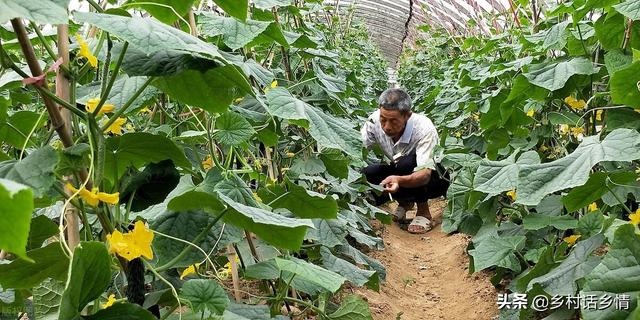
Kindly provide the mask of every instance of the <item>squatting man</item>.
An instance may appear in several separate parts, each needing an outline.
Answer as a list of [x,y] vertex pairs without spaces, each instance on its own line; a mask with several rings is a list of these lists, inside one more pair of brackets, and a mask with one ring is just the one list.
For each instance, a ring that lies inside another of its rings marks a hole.
[[364,168],[363,172],[368,182],[383,186],[384,194],[374,196],[377,206],[389,200],[391,193],[399,205],[393,214],[395,220],[401,223],[407,223],[406,212],[411,209],[417,204],[416,217],[412,220],[407,228],[408,232],[418,234],[428,232],[433,226],[432,219],[429,209],[428,200],[445,195],[449,185],[447,175],[441,176],[435,168],[435,164],[432,158],[434,147],[439,141],[437,131],[431,120],[426,116],[411,112],[412,102],[410,96],[404,91],[400,89],[388,89],[381,94],[378,101],[379,107],[368,119],[361,128],[361,132],[364,145],[368,148],[374,145],[379,145],[386,157],[390,160],[390,164],[372,164]]

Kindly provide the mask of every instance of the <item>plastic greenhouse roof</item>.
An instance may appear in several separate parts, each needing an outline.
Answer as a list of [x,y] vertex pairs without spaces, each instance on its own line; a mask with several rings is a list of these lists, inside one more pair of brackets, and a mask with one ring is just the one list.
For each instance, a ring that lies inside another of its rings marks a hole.
[[325,0],[323,4],[333,6],[345,13],[351,8],[355,9],[354,16],[363,19],[373,39],[378,45],[391,66],[395,66],[404,45],[412,46],[419,37],[424,37],[425,33],[419,31],[418,27],[424,25],[443,29],[452,34],[487,33],[491,27],[500,28],[506,24],[504,14],[511,8],[509,0]]

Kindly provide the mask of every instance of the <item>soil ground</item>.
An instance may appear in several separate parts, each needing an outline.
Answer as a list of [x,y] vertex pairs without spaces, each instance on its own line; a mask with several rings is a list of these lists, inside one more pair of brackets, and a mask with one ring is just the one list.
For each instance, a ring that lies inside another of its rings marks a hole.
[[[392,320],[396,319],[411,320],[453,319],[457,320],[468,319],[495,319],[499,312],[496,304],[497,292],[489,281],[490,274],[481,272],[469,276],[468,267],[469,259],[465,251],[469,238],[462,234],[447,235],[441,232],[440,225],[425,234],[413,235],[400,228],[397,223],[383,227],[382,234],[385,244],[385,250],[370,253],[371,256],[381,261],[386,267],[386,280],[382,285],[379,293],[366,289],[359,289],[358,293],[366,299],[376,320]],[[443,209],[446,205],[445,200],[431,200],[430,205],[432,215],[436,221],[440,221]],[[383,209],[392,212],[396,204],[385,206]],[[408,217],[416,213],[410,210]]]

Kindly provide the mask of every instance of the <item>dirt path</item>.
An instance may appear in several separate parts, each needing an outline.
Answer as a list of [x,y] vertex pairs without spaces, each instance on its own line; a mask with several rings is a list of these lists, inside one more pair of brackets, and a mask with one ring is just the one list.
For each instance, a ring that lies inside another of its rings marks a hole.
[[[401,229],[395,224],[384,227],[383,236],[386,250],[370,254],[380,260],[387,268],[386,282],[382,284],[379,293],[369,290],[359,290],[360,294],[367,299],[376,320],[388,320],[401,319],[406,320],[457,319],[491,319],[498,315],[496,300],[497,294],[490,282],[488,273],[468,274],[469,259],[465,251],[469,238],[461,234],[446,235],[440,231],[440,226],[424,235],[413,235]],[[430,205],[432,214],[436,220],[440,220],[442,209],[447,204],[442,200],[435,200]],[[393,210],[396,206],[389,206],[386,210]]]

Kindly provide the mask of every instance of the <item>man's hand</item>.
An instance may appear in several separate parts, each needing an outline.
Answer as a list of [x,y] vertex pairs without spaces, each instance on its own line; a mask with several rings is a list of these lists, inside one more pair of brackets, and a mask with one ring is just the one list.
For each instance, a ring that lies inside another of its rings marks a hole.
[[384,179],[380,184],[384,189],[384,191],[391,193],[394,193],[398,191],[400,186],[400,176],[392,175]]

